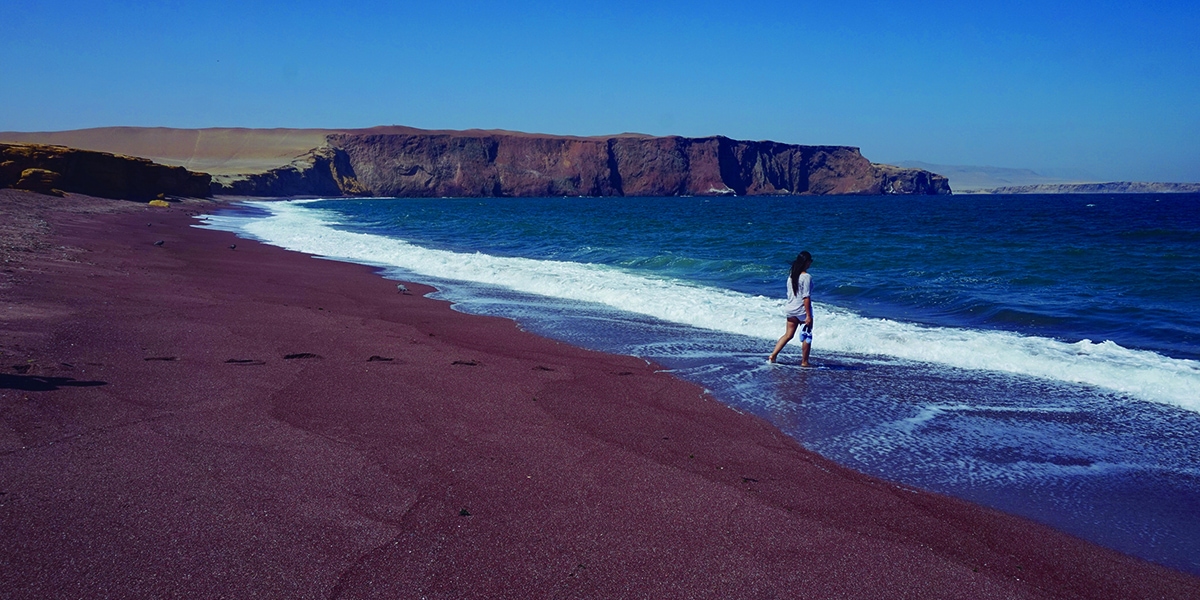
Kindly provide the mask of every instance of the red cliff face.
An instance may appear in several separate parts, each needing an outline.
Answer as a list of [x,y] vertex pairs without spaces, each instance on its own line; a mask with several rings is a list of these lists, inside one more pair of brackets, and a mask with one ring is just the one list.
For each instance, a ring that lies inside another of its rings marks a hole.
[[946,178],[928,172],[870,164],[855,147],[807,146],[734,140],[723,137],[694,138],[627,135],[591,138],[534,135],[505,132],[441,132],[383,128],[329,135],[318,160],[302,160],[269,172],[218,183],[218,192],[266,195],[328,194],[337,189],[343,194],[412,197],[664,196],[709,195],[950,194]]

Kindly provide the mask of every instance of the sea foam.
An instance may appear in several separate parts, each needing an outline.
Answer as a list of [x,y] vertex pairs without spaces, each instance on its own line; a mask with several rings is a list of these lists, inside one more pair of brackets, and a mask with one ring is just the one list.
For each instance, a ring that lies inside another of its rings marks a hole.
[[[683,280],[650,276],[606,265],[456,252],[426,248],[386,236],[340,230],[334,213],[305,206],[312,201],[248,202],[271,216],[203,215],[204,227],[230,231],[291,250],[339,260],[402,269],[418,275],[490,285],[546,297],[597,304],[674,323],[771,341],[782,331],[783,300],[700,285]],[[1200,412],[1200,361],[1168,358],[1153,352],[1125,348],[1109,341],[1063,341],[1008,332],[925,326],[885,319],[866,318],[851,311],[817,302],[814,306],[816,348],[861,356],[879,356],[944,365],[963,369],[996,371],[1092,386]]]

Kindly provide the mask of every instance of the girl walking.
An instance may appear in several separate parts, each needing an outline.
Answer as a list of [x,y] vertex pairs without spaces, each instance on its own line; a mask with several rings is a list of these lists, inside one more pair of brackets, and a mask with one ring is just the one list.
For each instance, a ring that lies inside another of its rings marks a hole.
[[792,264],[787,284],[787,294],[788,300],[785,306],[787,318],[785,333],[778,341],[767,362],[775,363],[779,353],[794,336],[799,328],[802,347],[801,367],[809,367],[809,356],[812,339],[813,314],[811,300],[811,276],[807,271],[813,261],[811,254],[807,251],[802,251]]

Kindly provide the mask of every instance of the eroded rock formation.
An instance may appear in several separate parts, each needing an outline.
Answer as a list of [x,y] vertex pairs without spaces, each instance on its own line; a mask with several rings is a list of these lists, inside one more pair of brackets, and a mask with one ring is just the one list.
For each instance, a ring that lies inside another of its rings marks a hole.
[[[593,137],[554,136],[495,130],[439,131],[390,126],[356,130],[226,129],[107,128],[41,133],[0,132],[0,140],[51,144],[62,143],[100,151],[142,156],[161,163],[203,170],[213,175],[212,193],[254,196],[559,196],[798,195],[849,194],[950,194],[947,179],[927,171],[872,164],[855,147],[794,145],[767,141],[744,141],[721,137],[657,137],[635,134]],[[55,181],[72,179],[54,168],[29,164],[22,168],[44,168],[63,176]],[[29,184],[45,187],[46,177],[30,177]]]
[[288,165],[264,173],[216,178],[215,193],[278,196],[303,195],[367,195],[409,197],[469,197],[749,195],[900,194],[950,194],[946,178],[926,171],[871,164],[852,146],[807,146],[734,140],[723,137],[695,138],[628,135],[589,138],[497,132],[432,132],[399,127],[330,134],[325,145]]
[[170,167],[139,158],[40,144],[0,144],[0,187],[10,187],[57,195],[69,192],[116,199],[145,200],[162,195],[192,197],[207,197],[211,195],[210,186],[211,177],[207,174],[191,172],[181,167]]
[[214,193],[251,196],[355,196],[370,195],[370,191],[360,185],[355,178],[345,152],[325,145],[295,159],[290,164],[261,173],[241,175],[217,175],[213,177],[212,189]]

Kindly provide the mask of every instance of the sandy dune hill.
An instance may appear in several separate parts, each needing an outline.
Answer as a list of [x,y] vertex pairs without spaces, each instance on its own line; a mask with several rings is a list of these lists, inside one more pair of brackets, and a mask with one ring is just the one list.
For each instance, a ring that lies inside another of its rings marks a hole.
[[56,132],[0,132],[0,142],[53,144],[82,149],[140,157],[171,166],[182,166],[190,170],[219,175],[261,173],[288,164],[297,157],[323,144],[327,135],[347,130],[317,129],[266,129],[220,128],[192,129],[129,127],[106,127]]

